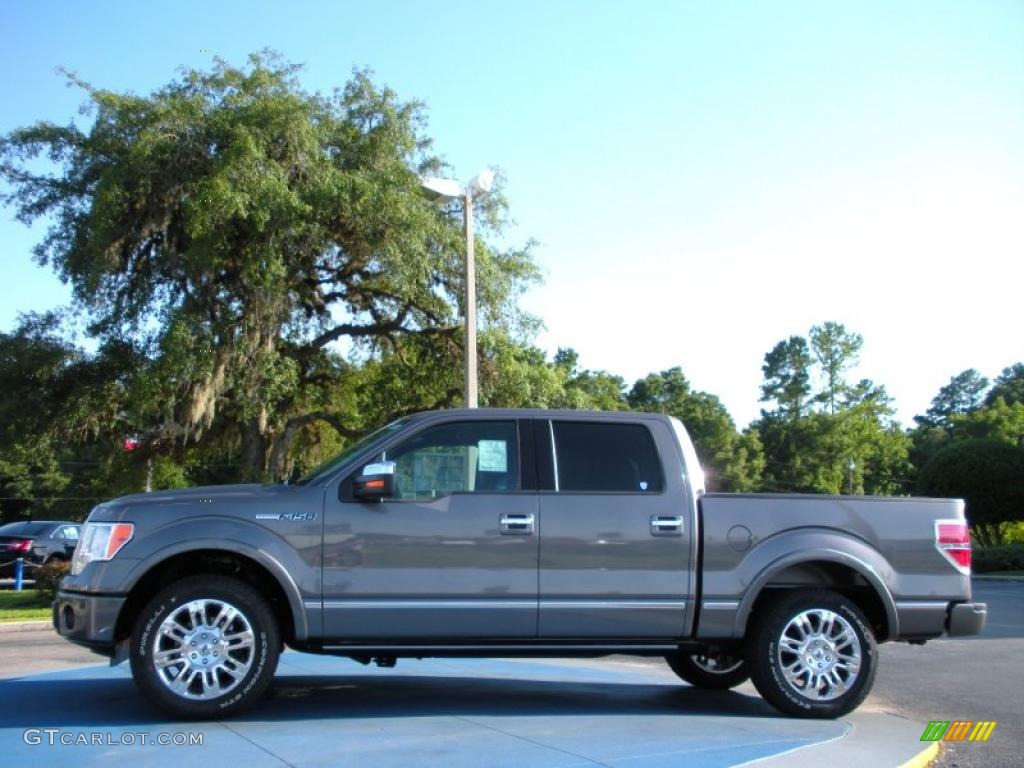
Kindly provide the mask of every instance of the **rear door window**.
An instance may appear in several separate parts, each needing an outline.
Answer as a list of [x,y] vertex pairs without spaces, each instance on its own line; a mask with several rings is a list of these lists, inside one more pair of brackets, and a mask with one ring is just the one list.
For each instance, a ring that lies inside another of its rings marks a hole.
[[663,476],[654,440],[648,429],[642,424],[552,421],[558,491],[603,492],[656,493],[663,491]]

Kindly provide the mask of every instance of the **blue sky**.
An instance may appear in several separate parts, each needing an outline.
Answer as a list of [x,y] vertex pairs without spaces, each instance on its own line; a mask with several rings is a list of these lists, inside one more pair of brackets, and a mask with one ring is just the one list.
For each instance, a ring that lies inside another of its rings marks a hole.
[[[633,378],[679,364],[697,387],[718,394],[741,426],[757,416],[762,356],[780,339],[833,319],[866,337],[861,366],[853,373],[885,384],[906,424],[953,374],[972,366],[992,377],[1024,353],[1024,2],[583,2],[163,3],[10,1],[0,4],[0,25],[6,32],[0,63],[8,76],[0,109],[0,132],[43,119],[65,122],[76,117],[81,96],[54,71],[62,65],[102,88],[147,92],[171,80],[178,66],[206,67],[214,54],[241,65],[248,53],[268,46],[305,65],[301,80],[310,91],[341,86],[354,67],[367,67],[402,97],[426,101],[436,148],[464,178],[489,163],[505,170],[514,219],[511,242],[536,237],[547,284],[527,295],[523,304],[546,321],[542,347],[574,346],[585,365]],[[68,290],[28,256],[44,227],[27,228],[0,211],[0,330],[13,327],[18,312],[65,304]]]

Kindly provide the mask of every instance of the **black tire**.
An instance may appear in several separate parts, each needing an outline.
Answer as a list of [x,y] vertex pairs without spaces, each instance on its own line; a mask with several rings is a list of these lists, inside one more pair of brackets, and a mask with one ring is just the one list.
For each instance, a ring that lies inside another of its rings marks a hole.
[[[138,615],[131,638],[129,656],[133,678],[145,696],[163,711],[178,719],[215,719],[232,715],[256,701],[269,685],[276,669],[281,643],[278,623],[267,601],[249,585],[235,578],[216,575],[201,575],[183,579],[170,585],[155,596]],[[158,652],[167,659],[159,668],[153,656]],[[199,610],[195,614],[187,607],[191,605]],[[211,661],[209,668],[199,665]],[[162,626],[171,630],[162,633]]]
[[[788,715],[811,718],[835,718],[853,711],[870,692],[877,669],[877,645],[872,631],[859,607],[846,597],[828,590],[788,590],[766,604],[755,616],[749,636],[747,656],[752,681],[763,698],[775,708]],[[802,630],[794,621],[803,614],[808,622]]]
[[665,657],[666,662],[676,675],[686,682],[697,688],[719,690],[731,689],[745,682],[750,676],[747,664],[741,655],[723,653],[713,654],[709,653],[689,654],[681,652]]

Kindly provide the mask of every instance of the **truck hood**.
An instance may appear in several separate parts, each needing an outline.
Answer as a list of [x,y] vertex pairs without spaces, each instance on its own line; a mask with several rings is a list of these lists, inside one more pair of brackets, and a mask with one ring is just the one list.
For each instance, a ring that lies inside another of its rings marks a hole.
[[126,495],[104,503],[104,507],[130,505],[134,507],[146,505],[198,502],[205,499],[232,500],[263,498],[279,494],[288,487],[280,484],[253,484],[220,485],[184,488]]

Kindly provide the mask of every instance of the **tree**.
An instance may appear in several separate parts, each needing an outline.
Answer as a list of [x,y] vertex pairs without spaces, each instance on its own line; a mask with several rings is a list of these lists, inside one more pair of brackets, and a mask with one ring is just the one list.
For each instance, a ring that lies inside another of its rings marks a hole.
[[975,369],[968,369],[952,377],[949,383],[940,388],[925,416],[915,418],[919,423],[931,426],[948,426],[952,416],[968,414],[981,406],[983,394],[988,386],[988,380]]
[[810,333],[811,347],[815,359],[821,368],[824,382],[824,388],[817,398],[820,402],[827,403],[829,413],[835,414],[838,402],[847,389],[842,375],[850,368],[857,364],[859,353],[863,345],[863,337],[859,334],[848,332],[841,323],[829,321],[819,326],[813,326]]
[[546,362],[544,351],[530,345],[518,343],[504,332],[492,331],[481,337],[486,350],[481,366],[481,378],[482,404],[493,407],[585,408],[591,406],[589,402],[571,398],[567,392],[569,373],[564,367]]
[[994,438],[956,440],[937,453],[921,472],[918,484],[919,492],[925,495],[944,497],[957,497],[965,499],[967,516],[973,532],[984,545],[1002,544],[1004,524],[1024,519],[1024,451],[1024,447],[1010,444]]
[[998,398],[1002,398],[1007,405],[1012,405],[1016,403],[1024,403],[1024,363],[1015,363],[1014,365],[1004,368],[985,397],[984,403],[987,407],[993,405]]
[[1008,405],[1000,396],[995,399],[993,403],[965,414],[953,416],[950,421],[950,432],[953,439],[990,438],[1012,445],[1024,445],[1024,402],[1015,402]]
[[826,492],[830,491],[818,477],[820,441],[820,426],[811,415],[797,419],[787,418],[777,412],[762,412],[762,418],[755,424],[764,452],[764,468],[762,489],[771,492]]
[[[99,344],[142,350],[147,361],[125,390],[146,391],[146,450],[170,456],[208,433],[238,447],[246,477],[284,476],[297,436],[323,422],[345,437],[357,435],[364,425],[323,407],[325,389],[346,388],[353,370],[336,353],[340,345],[362,360],[409,353],[408,339],[417,338],[416,354],[453,363],[461,358],[459,324],[464,241],[454,207],[438,207],[420,193],[419,176],[443,170],[422,133],[423,113],[419,102],[404,102],[360,72],[330,97],[303,92],[295,79],[297,68],[265,53],[250,57],[248,68],[236,69],[219,60],[210,72],[191,71],[149,96],[115,93],[68,77],[85,91],[95,118],[89,129],[43,123],[14,131],[0,140],[0,174],[13,190],[3,198],[26,224],[45,216],[53,223],[34,254],[72,285],[77,311],[87,313]],[[537,276],[529,246],[498,251],[481,239],[475,244],[483,329],[529,327],[514,305],[520,290]],[[499,192],[481,199],[478,209],[481,233],[498,231],[504,219],[505,201]],[[59,165],[56,174],[37,171],[31,161],[44,152]]]
[[988,383],[975,369],[969,369],[951,378],[949,383],[941,388],[925,416],[914,416],[918,426],[912,433],[913,446],[911,456],[914,466],[922,469],[946,447],[957,440],[991,438],[1013,445],[1024,445],[1024,401],[1015,399],[1024,366],[1017,364],[1004,369],[982,402],[981,397]]
[[683,422],[695,444],[699,455],[709,470],[708,481],[711,487],[737,491],[750,491],[758,486],[763,465],[760,443],[756,432],[740,435],[726,409],[715,395],[694,390],[680,368],[676,367],[657,373],[653,373],[635,383],[627,396],[629,406],[635,410],[664,413],[677,417]]
[[792,336],[788,339],[779,342],[765,357],[762,369],[764,375],[761,402],[775,401],[777,412],[785,419],[796,420],[805,414],[810,392],[810,372],[811,358],[806,339],[799,336]]
[[30,318],[12,333],[0,333],[0,463],[0,519],[4,521],[34,507],[45,509],[52,508],[52,504],[42,501],[53,497],[68,485],[70,478],[60,465],[61,443],[51,429],[46,415],[51,408],[50,401],[53,395],[52,383],[75,358],[76,350],[49,332],[45,318]]
[[558,348],[553,363],[555,367],[563,371],[565,375],[565,408],[586,408],[605,411],[624,410],[629,407],[624,394],[626,387],[625,381],[620,377],[604,371],[581,370],[578,365],[578,354],[573,348]]
[[[846,487],[852,476],[853,492],[877,495],[886,495],[909,492],[909,459],[910,439],[895,421],[891,400],[884,387],[864,378],[852,387],[848,387],[840,410],[835,414],[829,414],[829,420],[835,424],[836,443],[832,446],[833,467],[845,465],[845,482],[832,486],[834,492]],[[855,466],[849,471],[850,461]]]
[[[893,420],[894,412],[885,388],[865,379],[851,386],[845,380],[845,373],[855,364],[864,339],[835,321],[811,328],[811,348],[800,335],[779,342],[765,357],[762,401],[776,401],[775,410],[764,410],[756,425],[765,456],[764,489],[778,491],[833,493],[849,492],[886,494],[904,491],[909,475],[908,451],[911,442]],[[817,366],[822,387],[811,401],[812,361]]]

